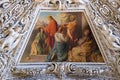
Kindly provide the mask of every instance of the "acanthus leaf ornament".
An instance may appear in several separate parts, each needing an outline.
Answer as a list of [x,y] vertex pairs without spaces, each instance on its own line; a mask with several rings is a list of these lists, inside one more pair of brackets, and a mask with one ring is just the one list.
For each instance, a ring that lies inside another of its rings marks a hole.
[[[89,77],[90,80],[94,75],[104,79],[115,79],[118,77],[111,73],[115,73],[116,68],[120,74],[119,68],[120,70],[120,58],[118,57],[120,54],[120,35],[119,37],[120,32],[119,27],[120,21],[119,19],[120,17],[118,12],[120,11],[112,12],[114,8],[110,8],[112,7],[116,8],[118,11],[119,7],[119,3],[117,2],[113,2],[113,1],[109,4],[107,0],[89,0],[91,1],[85,0],[78,0],[77,2],[74,0],[43,0],[37,3],[36,2],[32,2],[28,0],[22,1],[12,3],[17,5],[10,7],[11,11],[10,12],[8,7],[10,5],[5,3],[2,10],[8,8],[4,13],[1,13],[0,22],[0,46],[4,45],[1,42],[8,38],[6,38],[7,33],[6,32],[10,26],[14,28],[18,26],[22,28],[21,32],[23,32],[27,31],[26,34],[21,36],[21,38],[19,34],[18,37],[20,38],[18,42],[20,42],[15,44],[15,47],[7,50],[9,51],[7,53],[6,50],[0,50],[0,60],[0,70],[1,76],[0,74],[1,79],[5,78],[5,71],[11,69],[11,75],[9,75],[10,80],[14,75],[14,79],[19,78],[20,79],[24,77],[33,77],[34,80],[34,76],[39,77],[37,78],[42,78],[42,76],[46,77],[47,73],[51,75],[51,74],[54,74],[61,79],[66,79],[70,77],[70,76],[74,76],[78,75],[78,79],[83,77],[81,76]],[[19,63],[19,57],[23,54],[18,53],[20,52],[23,46],[21,48],[21,45],[25,44],[24,41],[25,41],[25,37],[32,31],[32,26],[30,29],[30,25],[35,21],[33,19],[36,14],[37,16],[37,12],[35,15],[35,10],[37,6],[39,6],[41,11],[42,10],[46,10],[51,11],[57,10],[55,11],[62,11],[66,10],[71,11],[75,9],[76,10],[85,10],[87,14],[86,16],[88,17],[87,19],[88,21],[93,23],[93,27],[91,29],[96,31],[96,34],[100,34],[99,35],[97,39],[101,41],[101,44],[104,49],[104,51],[103,55],[105,56],[107,64],[109,63],[108,67],[104,64],[99,64],[83,63],[85,64],[79,63],[66,63],[68,62],[62,63],[54,63],[56,62],[50,63],[37,63],[38,65],[32,63],[24,64],[23,65]],[[17,76],[20,72],[21,76]],[[113,76],[114,77],[109,77],[109,76]],[[52,76],[53,79],[53,75]]]
[[[109,57],[108,58],[112,63],[114,66],[112,67],[117,68],[118,71],[120,69],[116,67],[119,66],[116,62],[119,62],[119,59],[115,57],[120,55],[119,50],[120,52],[120,45],[118,44],[120,44],[119,40],[120,42],[120,38],[119,33],[120,35],[119,28],[119,21],[115,20],[118,19],[113,17],[118,14],[118,15],[120,14],[116,12],[118,11],[111,12],[111,10],[113,10],[111,7],[107,8],[108,7],[100,8],[102,7],[98,6],[95,5],[93,6],[98,8],[96,9],[102,8],[100,10],[105,9],[107,10],[101,12],[101,14],[98,15],[102,18],[102,21],[104,21],[106,25],[104,26],[105,25],[101,25],[101,29],[102,28],[101,30],[100,27],[95,27],[100,30],[97,31],[101,31],[99,32],[104,35],[104,38],[101,39],[104,39],[105,43],[107,47],[109,52],[105,54],[109,54],[110,53]],[[95,4],[99,5],[99,3],[97,2],[92,2]],[[107,2],[106,0],[105,4]],[[97,23],[96,25],[98,26]],[[102,4],[102,1],[101,2]],[[98,11],[100,12],[99,10]]]

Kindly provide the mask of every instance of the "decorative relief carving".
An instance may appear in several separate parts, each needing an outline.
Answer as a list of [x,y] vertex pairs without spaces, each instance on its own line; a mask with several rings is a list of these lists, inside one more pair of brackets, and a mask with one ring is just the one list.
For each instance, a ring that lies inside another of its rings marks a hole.
[[[116,77],[113,73],[118,72],[120,73],[120,27],[119,29],[120,21],[120,16],[119,11],[120,13],[119,1],[115,0],[89,0],[91,1],[84,0],[80,0],[76,2],[75,0],[47,0],[41,1],[37,4],[28,0],[26,0],[15,2],[14,1],[10,2],[6,0],[6,2],[2,1],[0,4],[1,5],[0,10],[6,10],[5,14],[0,11],[0,50],[0,74],[1,72],[0,78],[3,79],[5,78],[5,72],[6,70],[10,71],[9,69],[11,68],[11,74],[8,75],[10,80],[11,78],[12,80],[12,75],[14,79],[19,79],[29,77],[34,77],[34,76],[38,77],[39,80],[42,74],[54,74],[59,78],[63,79],[67,78],[71,76],[78,76],[78,78],[87,77],[92,78],[95,76],[101,77],[107,79],[117,79],[118,75],[116,73]],[[48,63],[50,64],[44,63],[45,64],[40,63],[39,66],[34,64],[32,64],[32,65],[37,67],[34,68],[30,65],[19,66],[16,62],[18,61],[14,61],[21,55],[17,53],[21,47],[19,44],[22,44],[24,41],[25,34],[29,34],[30,30],[29,27],[33,20],[32,20],[36,14],[34,14],[34,11],[37,5],[39,5],[41,10],[60,10],[77,9],[81,9],[82,4],[83,5],[90,11],[89,13],[90,17],[89,17],[91,22],[93,22],[96,31],[99,35],[99,39],[103,42],[100,43],[103,45],[104,51],[105,53],[103,54],[105,57],[106,62],[111,66],[107,67],[105,65],[93,64],[82,64],[76,63],[78,64],[72,63]],[[16,27],[20,28],[20,32],[15,32],[14,30]],[[11,6],[12,10],[10,11],[6,8],[9,8],[10,4],[14,4],[12,5]],[[13,37],[15,33],[19,34],[17,36]],[[118,11],[113,12],[114,8]],[[12,39],[9,42],[8,39]],[[52,79],[52,76],[48,78]],[[9,45],[4,45],[8,43]],[[109,77],[109,76],[113,76],[114,77]],[[17,41],[16,43],[13,41]],[[20,75],[20,76],[17,75],[21,74]]]
[[[109,4],[110,2],[111,8],[112,6],[114,10],[115,8],[116,12],[120,12],[119,8],[120,10],[120,1],[118,0],[108,0]],[[118,10],[116,10],[116,9],[117,9]]]
[[110,9],[105,3],[104,5],[102,5],[99,9],[101,13],[102,14],[104,14],[102,15],[108,18],[110,15],[112,18],[113,14],[113,13]]
[[14,1],[14,0],[9,1],[11,0],[1,0],[0,3],[0,10],[4,10],[10,7],[11,5]]
[[41,9],[59,9],[59,8],[61,4],[60,2],[62,1],[59,0],[44,0],[46,1],[40,2],[40,5]]
[[[1,76],[0,74],[0,79],[4,79],[5,76],[4,76],[6,73],[6,71],[9,71],[11,67],[12,66],[16,64],[14,64],[15,60],[15,54],[16,56],[15,52],[18,45],[18,44],[22,38],[27,32],[26,26],[28,27],[29,22],[28,24],[29,19],[28,16],[24,18],[28,18],[24,20],[27,22],[25,22],[23,21],[24,15],[25,17],[27,13],[28,15],[28,10],[30,10],[33,4],[33,3],[31,4],[27,2],[24,3],[26,4],[24,4],[13,2],[13,4],[17,4],[13,7],[10,8],[14,8],[13,9],[4,13],[5,12],[1,13],[0,22],[1,23],[0,26],[0,70]],[[29,16],[31,15],[30,13]],[[12,4],[11,6],[13,6]]]
[[[17,79],[18,77],[18,80],[21,79],[27,79],[29,76],[29,79],[34,79],[32,78],[39,79],[53,79],[56,77],[55,76],[51,74],[55,74],[57,77],[55,78],[63,79],[61,80],[66,79],[83,79],[81,78],[86,79],[94,79],[92,78],[97,79],[117,79],[117,77],[110,73],[113,73],[113,71],[109,66],[109,69],[106,65],[102,64],[97,64],[99,65],[93,64],[80,64],[74,63],[76,64],[70,63],[53,63],[51,64],[42,65],[42,67],[39,66],[41,65],[36,65],[36,67],[32,68],[32,66],[30,65],[26,67],[25,67],[21,65],[22,66],[17,66],[12,70],[12,74],[14,74],[12,78],[8,78],[11,79]],[[98,78],[93,77],[95,76]],[[113,77],[110,77],[111,76]]]
[[[120,55],[120,41],[119,43],[120,39],[120,35],[119,37],[120,33],[119,28],[119,23],[120,25],[118,17],[116,19],[115,16],[120,14],[116,12],[118,11],[111,12],[114,10],[110,7],[109,8],[110,4],[108,7],[107,1],[97,1],[93,2],[91,1],[94,5],[94,10],[97,10],[101,13],[93,14],[95,16],[95,20],[94,18],[96,27],[98,30],[99,31],[101,32],[99,33],[104,35],[99,37],[102,37],[102,40],[104,40],[104,44],[106,44],[107,50],[105,55],[110,53],[109,58],[108,56],[109,62],[114,61],[110,64],[113,65],[114,65],[113,67],[118,69],[119,70],[117,67],[114,66],[119,66],[116,62],[119,62],[119,59],[117,58],[116,57]],[[112,2],[115,4],[117,4],[117,1],[116,3]],[[104,4],[105,2],[105,6]],[[98,5],[100,6],[97,6]]]
[[[65,69],[66,67],[65,71],[67,75],[78,75],[79,77],[86,76],[92,77],[93,76],[101,76],[99,75],[104,76],[106,76],[102,74],[104,73],[108,73],[112,72],[112,69],[110,67],[108,68],[105,67],[105,65],[99,64],[98,65],[92,64],[91,65],[85,64],[74,64],[70,63],[72,64],[66,64],[66,65]],[[110,73],[109,75],[111,75]],[[84,66],[84,67],[83,68],[83,66]]]

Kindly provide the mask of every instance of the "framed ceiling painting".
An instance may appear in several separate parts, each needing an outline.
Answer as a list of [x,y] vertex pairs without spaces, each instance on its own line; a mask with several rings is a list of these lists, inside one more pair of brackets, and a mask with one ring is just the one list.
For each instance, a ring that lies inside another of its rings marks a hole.
[[[20,18],[16,24],[11,24],[8,26],[13,26],[10,30],[12,29],[15,30],[17,38],[6,37],[6,39],[2,42],[1,43],[1,50],[2,54],[7,53],[11,53],[10,57],[11,61],[10,63],[9,74],[7,79],[29,79],[42,80],[46,79],[50,80],[52,79],[54,80],[59,79],[66,80],[87,79],[85,80],[92,79],[113,79],[117,80],[119,76],[119,61],[120,43],[119,28],[118,23],[119,25],[119,20],[115,18],[116,21],[112,21],[114,20],[110,17],[114,17],[114,14],[117,15],[117,13],[111,12],[113,8],[109,8],[110,4],[103,0],[99,1],[91,0],[90,1],[86,0],[80,0],[76,1],[68,0],[42,0],[38,1],[32,2],[29,5],[28,9],[24,15]],[[5,78],[3,75],[0,79]],[[7,39],[11,39],[11,42],[7,40]],[[5,67],[7,71],[7,67],[3,66]],[[10,56],[5,56],[8,57]]]

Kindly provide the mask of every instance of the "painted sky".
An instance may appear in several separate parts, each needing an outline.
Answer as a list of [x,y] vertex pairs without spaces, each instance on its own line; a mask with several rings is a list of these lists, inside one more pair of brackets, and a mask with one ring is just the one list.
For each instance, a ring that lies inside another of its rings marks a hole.
[[56,20],[59,25],[60,23],[60,16],[61,12],[41,12],[39,17],[39,21],[42,22],[48,23],[47,16],[51,16]]

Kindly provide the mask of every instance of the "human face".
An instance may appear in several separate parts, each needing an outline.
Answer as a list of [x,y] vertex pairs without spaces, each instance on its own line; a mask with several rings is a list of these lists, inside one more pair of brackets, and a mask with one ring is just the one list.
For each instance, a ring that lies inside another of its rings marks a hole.
[[71,15],[70,17],[70,21],[71,21],[75,20],[75,16]]
[[40,32],[43,33],[43,29],[40,29]]
[[88,36],[90,32],[88,29],[84,31],[84,36]]
[[48,19],[49,23],[51,20],[51,18],[49,16]]

